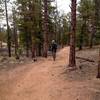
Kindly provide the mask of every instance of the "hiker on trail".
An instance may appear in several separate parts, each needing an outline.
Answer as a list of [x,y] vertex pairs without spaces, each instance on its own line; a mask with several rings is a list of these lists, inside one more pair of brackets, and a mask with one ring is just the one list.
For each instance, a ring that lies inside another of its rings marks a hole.
[[52,39],[51,48],[53,58],[54,62],[56,58],[57,47],[57,44],[54,39],[53,41]]

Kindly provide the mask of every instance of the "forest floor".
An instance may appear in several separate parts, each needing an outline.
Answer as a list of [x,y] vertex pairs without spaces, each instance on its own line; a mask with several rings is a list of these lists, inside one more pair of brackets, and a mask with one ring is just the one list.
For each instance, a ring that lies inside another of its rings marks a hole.
[[86,49],[81,51],[77,51],[77,56],[80,57],[88,58],[89,59],[94,60],[94,62],[89,62],[81,59],[77,59],[77,70],[73,71],[70,71],[67,65],[68,65],[68,59],[69,51],[69,47],[65,47],[57,53],[57,58],[55,62],[53,61],[51,57],[48,57],[48,59],[41,58],[36,62],[31,62],[27,64],[10,67],[9,65],[5,67],[0,69],[0,100],[100,100],[100,80],[98,79],[96,79],[97,71],[98,54],[98,50],[96,49]]

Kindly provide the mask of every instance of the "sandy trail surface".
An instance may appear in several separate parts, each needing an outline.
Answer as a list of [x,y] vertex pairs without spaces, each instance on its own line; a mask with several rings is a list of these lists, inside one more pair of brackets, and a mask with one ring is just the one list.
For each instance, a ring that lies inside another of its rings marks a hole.
[[[95,76],[95,72],[93,73],[92,78],[84,78],[82,79],[80,78],[84,76],[84,73],[82,74],[83,76],[80,76],[80,73],[82,73],[78,70],[71,72],[67,71],[68,60],[69,48],[67,47],[58,52],[56,61],[54,62],[50,56],[48,59],[43,59],[38,61],[34,63],[35,62],[22,66],[18,66],[18,67],[8,71],[1,71],[0,74],[0,100],[100,100],[100,80],[96,79]],[[76,78],[74,77],[79,75],[80,77]]]

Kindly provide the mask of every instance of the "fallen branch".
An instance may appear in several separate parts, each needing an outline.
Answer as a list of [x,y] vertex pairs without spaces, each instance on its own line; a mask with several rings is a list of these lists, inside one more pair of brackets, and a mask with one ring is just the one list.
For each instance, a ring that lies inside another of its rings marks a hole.
[[90,62],[94,62],[96,61],[86,58],[80,57],[76,57],[76,59],[79,59],[84,60]]

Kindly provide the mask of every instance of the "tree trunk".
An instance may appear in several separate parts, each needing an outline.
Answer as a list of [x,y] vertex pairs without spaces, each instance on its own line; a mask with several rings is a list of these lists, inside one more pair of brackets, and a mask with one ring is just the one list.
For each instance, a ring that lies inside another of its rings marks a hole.
[[[85,31],[86,19],[81,28],[81,32],[79,38],[79,50],[82,50],[83,46],[83,35]],[[83,19],[84,19],[84,18],[83,17]]]
[[96,34],[95,26],[95,24],[96,26],[95,21],[91,21],[91,27],[89,28],[90,30],[90,36],[89,47],[92,48],[93,47],[94,37],[95,32]]
[[68,35],[67,41],[67,45],[70,46],[70,33],[68,33],[67,37]]
[[0,42],[0,48],[2,48],[3,47],[2,42],[1,40]]
[[75,68],[76,66],[75,52],[75,43],[76,43],[75,39],[76,35],[75,37],[76,29],[76,0],[71,0],[72,3],[71,8],[71,28],[70,41],[70,48],[69,61],[69,67],[71,67]]
[[26,57],[29,57],[29,45],[28,32],[26,27],[25,31],[26,29],[25,33],[26,37]]
[[[95,4],[95,26],[96,34],[98,29],[100,22],[99,24],[99,19],[100,15],[99,12],[100,12],[99,8],[100,4],[99,2],[100,2],[99,0],[94,0]],[[99,55],[98,68],[97,78],[100,78],[100,47],[99,49]]]
[[97,78],[100,78],[100,47],[99,50],[99,58],[98,65],[98,69]]
[[46,57],[47,57],[48,47],[48,1],[46,0],[44,0],[44,42],[43,47],[44,51],[43,56]]
[[88,47],[92,48],[93,46],[93,45],[94,33],[91,33],[90,40],[90,46]]
[[15,55],[16,59],[19,59],[18,48],[18,38],[17,31],[16,20],[15,13],[15,9],[13,9],[13,18],[14,30],[14,38],[15,50]]
[[38,53],[40,57],[42,55],[41,52],[42,47],[41,49],[41,43],[39,43],[38,46]]
[[36,57],[36,51],[34,43],[32,45],[32,59]]
[[8,20],[8,14],[7,5],[7,1],[5,0],[5,5],[6,17],[7,29],[7,33],[8,37],[7,35],[7,40],[8,52],[9,57],[11,57],[11,41],[10,30]]

